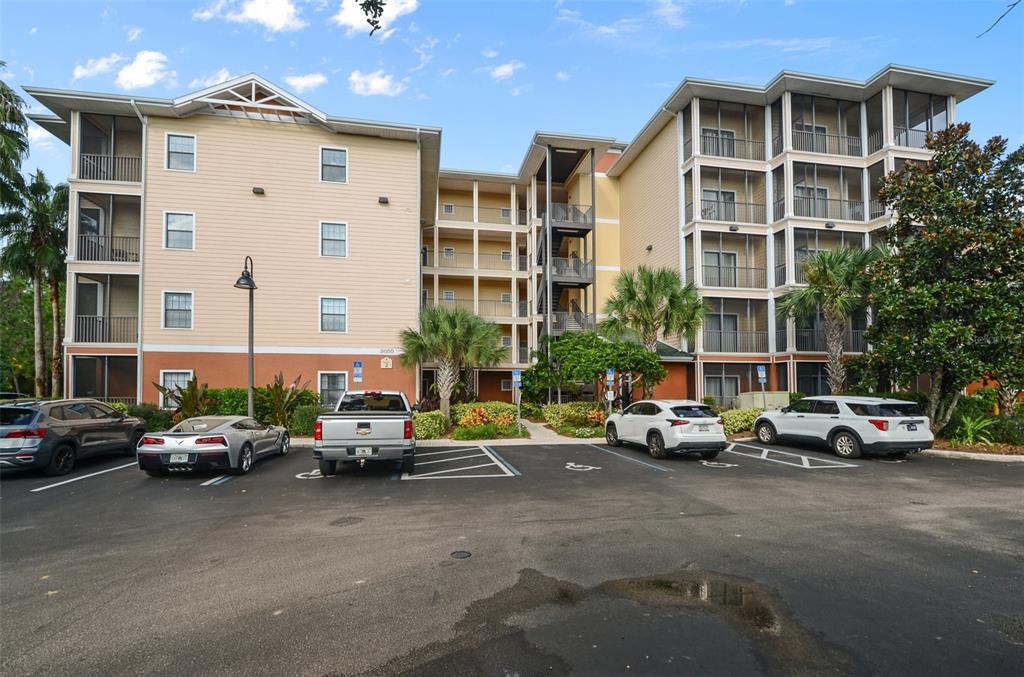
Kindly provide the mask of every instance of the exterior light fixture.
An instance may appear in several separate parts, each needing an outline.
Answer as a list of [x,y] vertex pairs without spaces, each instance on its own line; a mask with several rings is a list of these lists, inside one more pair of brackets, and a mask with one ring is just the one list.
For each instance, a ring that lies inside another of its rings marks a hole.
[[389,197],[385,196],[379,196],[378,201],[379,204],[384,205],[388,205],[389,203]]
[[240,276],[235,283],[234,287],[248,291],[249,312],[248,319],[248,379],[247,402],[247,411],[250,418],[254,416],[254,292],[257,288],[253,275],[254,269],[253,261],[250,256],[246,256],[244,262],[244,268]]
[[264,195],[265,191],[263,187],[255,186],[252,189],[253,194],[260,195]]
[[648,244],[646,247],[646,251],[648,251],[649,252],[653,250],[653,246],[652,244]]
[[729,226],[729,231],[731,232],[735,232],[739,231],[740,227],[734,224]]
[[825,224],[826,228],[830,229],[834,229],[837,225],[833,222],[830,221]]

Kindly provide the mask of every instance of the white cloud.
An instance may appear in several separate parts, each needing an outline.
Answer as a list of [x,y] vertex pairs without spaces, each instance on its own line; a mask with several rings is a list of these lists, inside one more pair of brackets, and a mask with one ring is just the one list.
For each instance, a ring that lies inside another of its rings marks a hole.
[[580,32],[596,37],[618,37],[628,33],[634,33],[643,28],[644,21],[639,17],[623,17],[609,24],[598,24],[584,19],[581,12],[563,8],[558,13],[557,20],[575,27]]
[[[347,29],[346,34],[350,36],[360,33],[368,33],[370,28],[366,20],[366,16],[360,8],[357,0],[343,0],[338,12],[330,18],[336,24]],[[409,14],[417,10],[419,5],[419,0],[386,0],[383,13],[379,20],[381,28],[375,35],[385,39],[393,34],[395,30],[389,30],[390,26],[402,15]]]
[[207,88],[222,83],[235,77],[228,69],[223,67],[204,77],[203,76],[193,79],[189,84],[189,88]]
[[560,81],[567,81],[571,79],[571,75],[567,72],[563,71],[559,71],[555,73],[555,78]]
[[28,31],[28,35],[31,35],[29,36],[35,35],[38,31],[38,27],[34,26]]
[[27,132],[27,136],[30,146],[30,155],[39,151],[48,152],[53,151],[55,148],[53,141],[53,137],[51,133],[34,123],[30,123]]
[[433,57],[433,49],[438,44],[438,40],[432,36],[428,36],[421,44],[412,50],[419,56],[419,64],[411,69],[410,72],[415,72],[423,69]]
[[300,94],[318,87],[327,82],[327,77],[321,73],[317,72],[303,75],[290,75],[283,78],[286,83],[294,90]]
[[127,25],[122,28],[126,31],[128,41],[133,42],[137,40],[141,36],[143,32],[143,28],[136,26]]
[[713,43],[709,46],[719,49],[728,50],[740,50],[752,48],[763,48],[774,49],[786,53],[823,51],[832,48],[835,43],[835,39],[831,37],[823,37],[819,38],[755,38]]
[[353,71],[349,77],[349,87],[352,92],[361,96],[381,95],[386,96],[396,96],[405,90],[407,86],[404,82],[394,80],[392,75],[386,73],[381,69],[374,72],[365,74],[358,70]]
[[501,81],[510,78],[519,70],[524,68],[525,64],[517,60],[511,60],[511,61],[501,64],[489,69],[489,73],[491,78],[497,81]]
[[658,0],[652,12],[659,20],[672,27],[681,27],[687,24],[683,16],[683,8],[673,0]]
[[219,18],[238,23],[257,23],[272,32],[293,31],[299,30],[308,25],[301,17],[297,6],[293,0],[243,0],[239,3],[228,0],[216,0],[209,5],[194,11],[192,15],[194,19],[204,21]]
[[439,71],[439,75],[443,77],[448,77],[452,75],[456,72],[456,69],[450,67]]
[[121,68],[116,79],[116,85],[122,89],[132,89],[148,87],[163,81],[173,82],[177,74],[167,68],[167,56],[161,52],[148,50],[144,50],[137,53],[132,62]]
[[92,77],[109,72],[113,67],[121,61],[123,57],[117,53],[112,53],[110,55],[87,60],[85,64],[76,64],[73,73],[72,81],[76,81],[82,78]]
[[491,48],[485,48],[480,54],[486,58],[491,59],[495,58],[499,55],[498,51]]
[[796,4],[796,0],[785,0],[784,3],[785,6],[792,6]]

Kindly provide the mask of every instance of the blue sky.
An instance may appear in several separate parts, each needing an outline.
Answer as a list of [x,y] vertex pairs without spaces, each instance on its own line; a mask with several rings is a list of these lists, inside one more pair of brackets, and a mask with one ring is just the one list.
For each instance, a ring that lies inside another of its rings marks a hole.
[[[384,30],[370,38],[352,0],[182,0],[168,2],[61,2],[5,0],[0,7],[0,57],[9,63],[2,79],[15,86],[30,85],[174,97],[231,75],[257,72],[333,115],[443,126],[442,167],[502,171],[517,170],[534,129],[600,135],[630,140],[684,76],[763,84],[784,68],[863,80],[889,62],[994,79],[997,85],[959,106],[958,117],[973,123],[975,138],[1006,135],[1014,148],[1024,142],[1024,7],[1018,8],[985,37],[976,38],[1004,9],[1007,2],[813,2],[805,0],[594,2],[519,2],[390,0]],[[65,179],[68,168],[67,149],[36,127],[26,170],[42,167],[52,179]]]

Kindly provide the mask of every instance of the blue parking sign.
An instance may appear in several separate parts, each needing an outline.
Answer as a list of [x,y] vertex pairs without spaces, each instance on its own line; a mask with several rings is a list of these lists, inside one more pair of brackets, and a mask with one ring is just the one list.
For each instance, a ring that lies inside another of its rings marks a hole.
[[355,360],[353,364],[353,382],[357,383],[361,383],[363,379],[363,362],[360,360]]
[[514,386],[519,386],[521,382],[521,371],[518,369],[514,369],[512,372],[512,378]]
[[762,384],[766,383],[767,379],[766,374],[766,366],[760,364],[755,366],[757,371],[758,382]]
[[615,375],[614,369],[610,368],[609,368],[607,369],[606,370],[606,381],[610,383],[614,382],[614,373]]

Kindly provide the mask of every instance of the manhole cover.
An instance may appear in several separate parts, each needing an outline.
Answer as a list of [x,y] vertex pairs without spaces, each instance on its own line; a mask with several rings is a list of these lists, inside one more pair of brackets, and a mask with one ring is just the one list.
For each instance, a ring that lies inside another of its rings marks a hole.
[[455,559],[467,559],[471,557],[471,552],[462,550],[458,550],[451,553],[451,557]]

